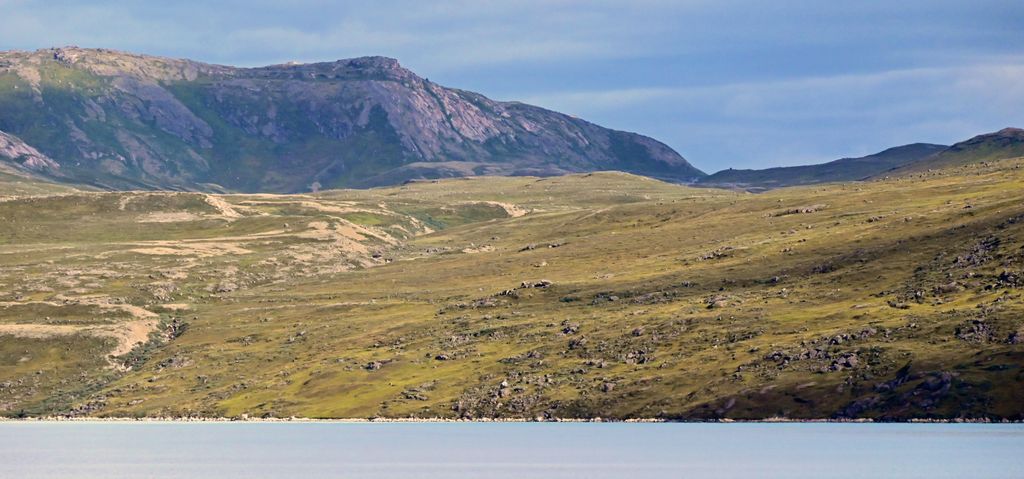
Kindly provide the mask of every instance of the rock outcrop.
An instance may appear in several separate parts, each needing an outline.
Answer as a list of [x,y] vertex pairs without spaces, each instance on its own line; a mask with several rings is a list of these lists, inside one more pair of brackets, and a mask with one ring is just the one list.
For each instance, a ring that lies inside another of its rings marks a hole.
[[0,52],[0,129],[16,135],[53,160],[70,180],[106,187],[289,192],[308,191],[313,183],[323,188],[395,184],[411,179],[479,175],[551,175],[602,170],[618,170],[675,181],[690,181],[704,175],[676,152],[658,141],[637,134],[606,129],[577,118],[517,102],[498,102],[476,93],[444,87],[418,76],[390,58],[366,57],[326,63],[277,65],[257,68],[238,68],[104,50],[69,47],[28,52]]
[[7,161],[23,168],[39,172],[53,172],[60,169],[59,164],[15,136],[0,131],[0,161]]

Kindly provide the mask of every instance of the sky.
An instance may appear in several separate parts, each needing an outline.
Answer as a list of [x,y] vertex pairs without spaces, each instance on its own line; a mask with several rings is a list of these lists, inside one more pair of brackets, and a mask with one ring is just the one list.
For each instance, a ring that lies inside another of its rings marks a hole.
[[704,171],[806,164],[865,155],[893,146],[917,142],[949,144],[1009,126],[1024,127],[1024,0],[754,1],[710,0],[536,0],[330,1],[314,0],[126,1],[104,0],[0,0],[0,50],[45,48],[66,45],[109,48],[239,66],[322,61],[368,55],[392,56],[414,72],[442,85],[480,92],[494,99],[523,101],[570,114],[607,127],[641,133],[666,143]]

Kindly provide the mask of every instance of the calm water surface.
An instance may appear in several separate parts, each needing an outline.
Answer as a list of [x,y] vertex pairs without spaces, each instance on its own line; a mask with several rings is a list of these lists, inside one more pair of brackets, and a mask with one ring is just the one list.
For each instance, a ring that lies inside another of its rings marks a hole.
[[749,477],[814,478],[892,477],[905,478],[1024,478],[1024,425],[920,424],[709,424],[393,423],[356,424],[336,423],[0,423],[0,478],[249,478],[680,478],[745,478]]

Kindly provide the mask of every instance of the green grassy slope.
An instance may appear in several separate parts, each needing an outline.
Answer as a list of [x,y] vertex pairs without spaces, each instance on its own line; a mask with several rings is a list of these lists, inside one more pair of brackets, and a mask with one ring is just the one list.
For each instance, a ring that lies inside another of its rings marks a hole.
[[0,198],[5,197],[9,197],[33,195],[43,195],[74,192],[81,191],[82,187],[75,187],[51,182],[26,175],[23,171],[14,168],[0,163]]
[[[1024,386],[1023,316],[1024,178],[1022,159],[881,181],[779,189],[759,195],[682,187],[615,172],[552,178],[482,178],[418,182],[399,187],[293,196],[108,193],[0,202],[0,215],[10,219],[0,230],[0,335],[0,411],[6,415],[64,413],[101,416],[507,417],[810,418],[1022,418]],[[103,356],[118,347],[125,324],[150,327],[149,343],[117,357]],[[25,324],[65,329],[41,329],[31,338]]]
[[979,135],[962,142],[956,144],[941,152],[876,175],[878,177],[903,175],[920,173],[938,169],[960,167],[978,163],[996,161],[1024,156],[1024,129],[1016,128],[1006,128],[996,132]]

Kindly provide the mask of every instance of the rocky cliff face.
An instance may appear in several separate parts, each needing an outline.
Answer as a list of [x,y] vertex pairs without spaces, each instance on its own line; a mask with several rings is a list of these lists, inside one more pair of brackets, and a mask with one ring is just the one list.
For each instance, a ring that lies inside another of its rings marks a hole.
[[579,119],[526,104],[494,101],[475,93],[442,87],[412,73],[390,58],[368,57],[327,63],[278,65],[258,68],[237,68],[105,50],[63,48],[27,52],[0,52],[0,129],[14,135],[55,161],[65,178],[113,188],[213,189],[288,192],[308,190],[312,187],[374,186],[418,178],[476,175],[549,175],[600,170],[619,170],[676,181],[688,181],[704,175],[666,145],[641,135],[606,129]]
[[39,172],[45,172],[56,173],[60,168],[57,163],[16,137],[0,131],[0,158],[23,168]]

